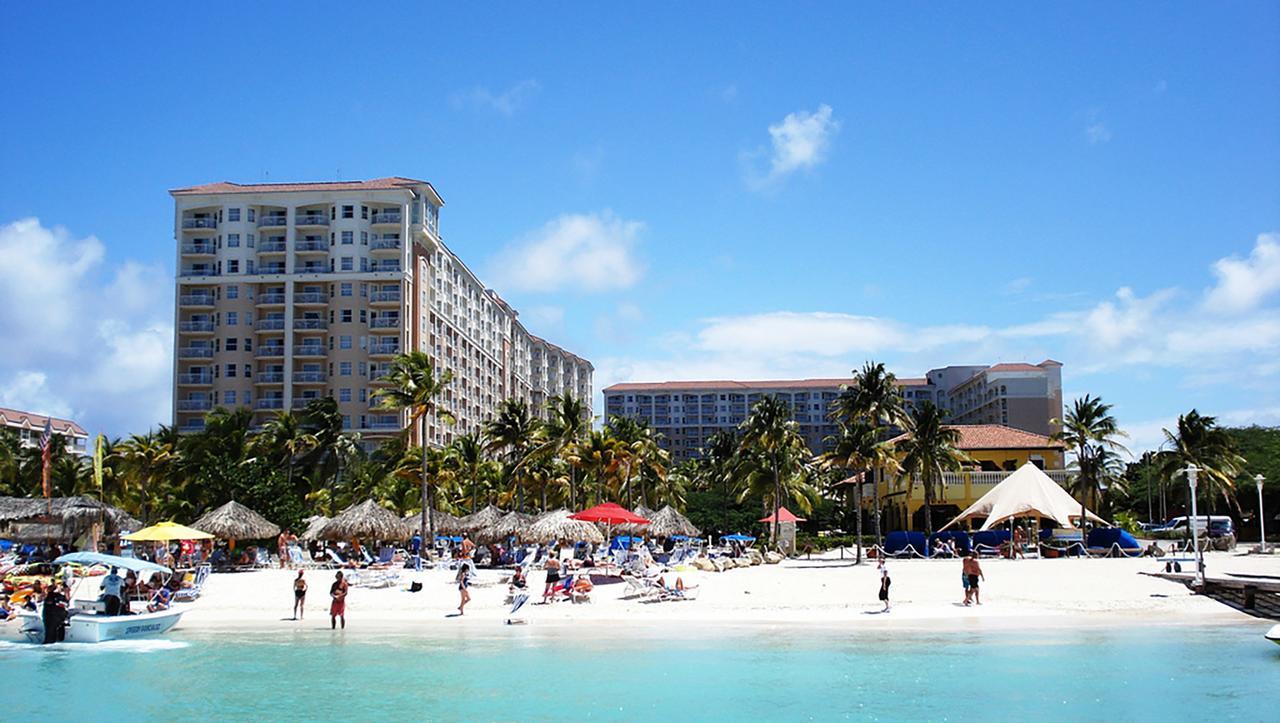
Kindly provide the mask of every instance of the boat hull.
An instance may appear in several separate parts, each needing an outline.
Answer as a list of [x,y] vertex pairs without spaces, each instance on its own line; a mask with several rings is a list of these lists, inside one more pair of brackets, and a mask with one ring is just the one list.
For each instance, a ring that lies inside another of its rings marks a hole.
[[[134,615],[109,616],[89,614],[79,614],[71,616],[66,629],[65,642],[91,643],[142,638],[163,634],[175,626],[185,611],[179,608]],[[44,638],[44,628],[41,616],[37,613],[23,611],[21,615],[22,620],[21,631],[32,642],[41,643]]]
[[1271,628],[1265,635],[1267,639],[1279,645],[1280,645],[1280,623]]

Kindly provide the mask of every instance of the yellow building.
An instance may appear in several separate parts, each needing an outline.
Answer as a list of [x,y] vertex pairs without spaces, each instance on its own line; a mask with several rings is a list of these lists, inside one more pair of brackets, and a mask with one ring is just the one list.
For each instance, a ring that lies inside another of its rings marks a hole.
[[[958,473],[946,473],[941,485],[936,489],[933,512],[935,530],[948,522],[1023,464],[1030,462],[1043,470],[1059,484],[1066,484],[1065,445],[1046,436],[997,424],[948,425],[961,433],[957,447],[973,460],[970,470]],[[924,492],[921,484],[910,485],[908,478],[899,476],[886,479],[880,483],[880,497],[882,508],[882,529],[887,530],[924,530]],[[904,434],[894,440],[900,442],[909,436]],[[872,505],[873,501],[864,498],[864,505]]]

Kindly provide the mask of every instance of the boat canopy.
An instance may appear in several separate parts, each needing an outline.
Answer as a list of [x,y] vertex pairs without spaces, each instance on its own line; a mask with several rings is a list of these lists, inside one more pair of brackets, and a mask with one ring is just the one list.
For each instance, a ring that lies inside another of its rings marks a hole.
[[54,563],[61,564],[71,563],[89,566],[94,565],[114,566],[139,573],[161,572],[167,574],[172,574],[171,570],[164,566],[143,560],[92,552],[82,551],[63,555],[54,560]]

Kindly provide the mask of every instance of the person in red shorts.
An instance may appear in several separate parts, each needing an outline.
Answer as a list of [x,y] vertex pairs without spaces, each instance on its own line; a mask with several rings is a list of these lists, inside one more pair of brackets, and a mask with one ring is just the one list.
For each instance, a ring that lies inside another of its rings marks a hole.
[[342,626],[345,630],[345,604],[349,586],[344,577],[342,572],[338,571],[330,592],[332,600],[330,608],[331,624],[331,629],[336,629],[339,618]]

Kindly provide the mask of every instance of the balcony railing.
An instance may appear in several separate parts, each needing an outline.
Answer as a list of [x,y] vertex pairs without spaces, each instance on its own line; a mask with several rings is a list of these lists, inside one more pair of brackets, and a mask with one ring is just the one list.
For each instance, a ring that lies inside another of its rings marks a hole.
[[369,345],[369,354],[390,355],[398,354],[401,346],[397,343],[375,343]]
[[179,330],[183,332],[212,332],[214,329],[214,323],[211,321],[183,321],[179,323]]
[[286,273],[286,265],[281,263],[277,263],[275,264],[262,264],[259,268],[259,273],[264,274],[282,274]]
[[397,238],[395,239],[378,239],[371,242],[370,247],[371,250],[393,250],[401,248],[401,240]]
[[308,403],[319,399],[322,397],[317,396],[313,397],[300,397],[292,399],[292,409],[302,409],[306,407]]
[[287,225],[287,216],[274,214],[272,215],[264,215],[260,216],[257,224],[259,228],[266,227],[279,227]]
[[184,295],[180,295],[179,299],[181,305],[190,306],[211,306],[215,305],[215,300],[213,295],[209,294],[188,294]]
[[210,276],[217,275],[215,266],[195,266],[181,269],[180,276],[185,277]]
[[282,292],[266,292],[258,295],[257,302],[260,305],[273,305],[284,304],[285,300],[285,294]]
[[203,432],[205,429],[205,423],[203,419],[196,419],[192,420],[189,420],[180,425],[179,428],[180,433],[194,433]]
[[212,401],[206,399],[202,400],[177,400],[177,410],[181,412],[187,412],[210,411],[212,408]]
[[401,269],[399,261],[386,261],[379,263],[377,262],[370,264],[369,269],[372,272],[399,272]]
[[322,304],[327,303],[327,295],[323,292],[300,292],[294,294],[294,303],[299,304]]
[[179,349],[179,358],[213,358],[213,347],[183,347]]
[[286,251],[287,245],[285,241],[263,241],[259,243],[258,252],[262,254],[273,253],[281,253]]
[[321,274],[329,272],[327,265],[317,264],[307,264],[297,269],[297,273]]
[[188,243],[182,245],[181,250],[183,254],[196,255],[212,255],[216,253],[216,248],[214,244],[210,243]]
[[212,229],[216,228],[216,221],[212,218],[189,218],[182,221],[182,228],[187,229]]
[[295,225],[315,225],[328,226],[330,222],[327,216],[319,214],[306,214],[296,216],[295,221]]
[[302,345],[295,346],[293,351],[295,356],[306,357],[321,357],[325,355],[326,351],[324,347],[320,345]]
[[259,346],[254,353],[256,357],[280,357],[284,355],[284,346],[279,344],[268,344],[270,345]]
[[274,397],[256,400],[253,408],[260,410],[274,410],[283,409],[283,398]]
[[285,318],[267,318],[261,319],[256,323],[255,328],[260,331],[277,331],[285,329]]
[[399,224],[402,220],[402,213],[374,213],[371,220],[373,224]]
[[299,252],[317,252],[315,251],[327,252],[329,247],[326,242],[319,240],[300,240],[295,243],[295,250]]
[[259,372],[255,379],[255,383],[260,384],[275,384],[282,383],[284,379],[284,373],[267,371],[268,372]]
[[397,420],[367,420],[365,429],[377,431],[383,431],[398,430],[402,429],[401,421]]
[[323,319],[295,319],[292,327],[296,330],[322,330],[327,329],[327,321]]
[[370,323],[370,327],[375,329],[382,328],[398,328],[401,322],[398,317],[379,317],[371,319]]
[[203,373],[183,373],[178,375],[178,380],[180,385],[207,385],[212,384],[213,378],[211,374]]
[[371,292],[369,297],[371,302],[401,302],[401,293],[397,290],[395,291],[379,291]]
[[293,372],[292,378],[295,383],[323,383],[326,378],[325,372],[313,371]]

